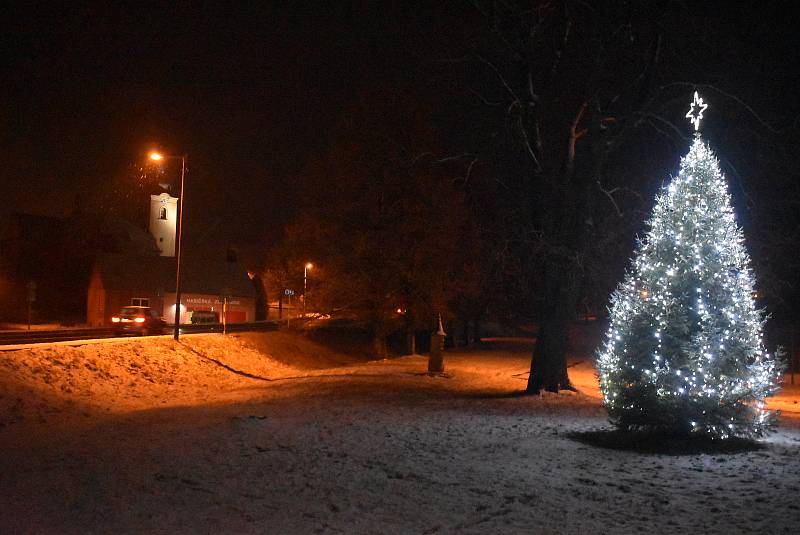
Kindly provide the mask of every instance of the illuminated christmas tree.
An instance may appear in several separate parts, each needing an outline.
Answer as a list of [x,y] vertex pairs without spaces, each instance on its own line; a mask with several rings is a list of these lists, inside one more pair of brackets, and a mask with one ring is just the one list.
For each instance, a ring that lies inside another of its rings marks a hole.
[[[766,353],[761,335],[765,318],[754,302],[754,279],[741,230],[737,227],[725,179],[710,148],[697,133],[688,154],[681,161],[679,174],[658,196],[645,238],[639,242],[632,268],[612,296],[611,321],[606,341],[598,352],[598,371],[604,402],[615,425],[626,430],[647,429],[720,438],[761,435],[774,421],[774,414],[762,408],[764,398],[776,392],[783,367],[774,354]],[[688,115],[697,130],[706,106],[697,93]]]

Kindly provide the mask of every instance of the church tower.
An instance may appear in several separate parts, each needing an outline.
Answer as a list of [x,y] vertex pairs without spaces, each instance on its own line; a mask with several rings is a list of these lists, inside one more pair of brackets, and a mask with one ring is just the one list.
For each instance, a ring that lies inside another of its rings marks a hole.
[[156,244],[160,251],[161,256],[174,257],[176,248],[177,217],[178,215],[178,198],[170,196],[167,192],[159,195],[151,195],[149,222],[149,231],[155,237]]

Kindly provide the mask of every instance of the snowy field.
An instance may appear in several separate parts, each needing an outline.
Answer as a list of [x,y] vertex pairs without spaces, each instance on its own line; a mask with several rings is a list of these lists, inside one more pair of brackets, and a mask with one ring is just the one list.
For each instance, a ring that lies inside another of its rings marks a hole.
[[569,373],[582,392],[530,398],[515,395],[524,388],[531,342],[490,342],[484,348],[448,352],[445,376],[426,376],[426,358],[415,356],[373,363],[338,353],[285,332],[253,335],[191,335],[179,345],[167,337],[79,345],[54,344],[0,353],[0,533],[780,533],[797,533],[800,522],[800,408],[797,389],[790,388],[773,405],[785,410],[779,431],[758,443],[734,443],[721,446],[652,440],[632,441],[609,431],[586,347],[576,347]]

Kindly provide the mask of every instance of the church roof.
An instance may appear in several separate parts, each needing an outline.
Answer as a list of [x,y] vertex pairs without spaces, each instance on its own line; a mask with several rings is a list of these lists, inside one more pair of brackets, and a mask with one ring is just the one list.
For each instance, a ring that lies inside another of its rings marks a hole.
[[[145,292],[175,292],[175,279],[176,259],[172,257],[124,254],[107,254],[98,256],[95,265],[95,270],[101,278],[106,289],[129,290]],[[181,267],[181,292],[211,295],[220,295],[227,289],[233,297],[255,297],[255,289],[245,270],[239,263],[222,260],[209,260],[189,257],[182,258]]]

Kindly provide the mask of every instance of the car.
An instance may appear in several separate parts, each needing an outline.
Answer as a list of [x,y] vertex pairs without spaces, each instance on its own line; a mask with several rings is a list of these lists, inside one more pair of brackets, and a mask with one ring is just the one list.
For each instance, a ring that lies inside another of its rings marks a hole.
[[144,336],[156,334],[162,334],[166,323],[157,311],[146,306],[126,306],[121,309],[118,315],[113,316],[111,320],[114,325],[115,330],[115,334],[120,335],[128,334]]
[[191,316],[190,323],[193,324],[210,324],[219,323],[219,316],[217,312],[209,311],[193,311]]

